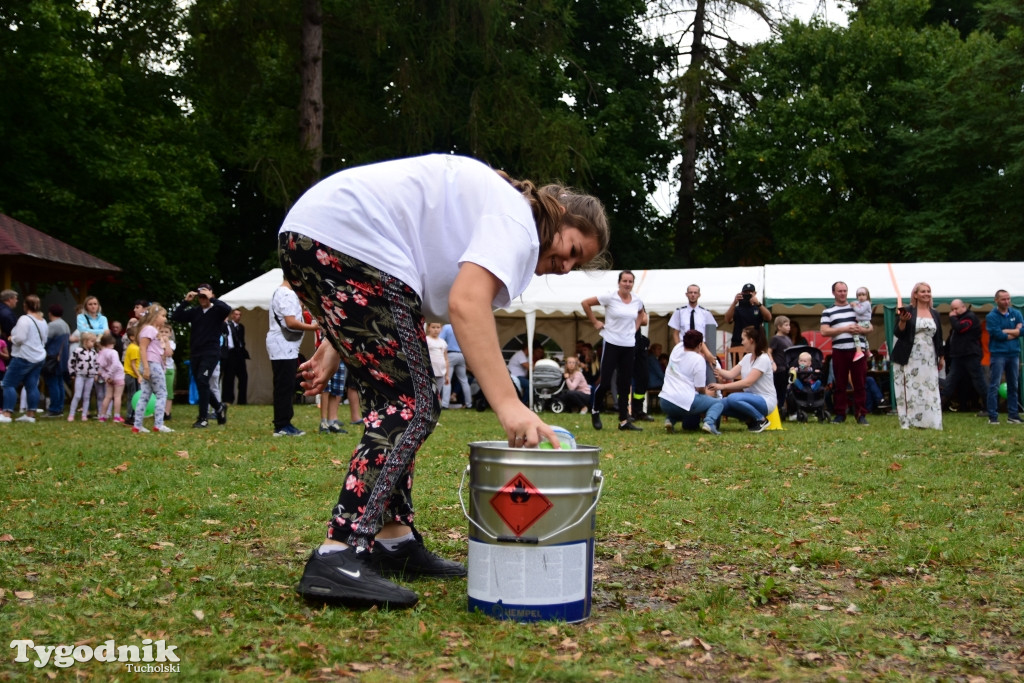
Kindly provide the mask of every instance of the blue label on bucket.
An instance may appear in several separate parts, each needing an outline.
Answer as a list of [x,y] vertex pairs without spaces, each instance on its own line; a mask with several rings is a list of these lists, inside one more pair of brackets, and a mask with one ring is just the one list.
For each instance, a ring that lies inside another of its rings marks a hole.
[[581,621],[590,615],[593,576],[594,540],[536,547],[485,543],[471,538],[469,542],[468,577],[468,611],[478,610],[494,618],[524,622],[547,620]]

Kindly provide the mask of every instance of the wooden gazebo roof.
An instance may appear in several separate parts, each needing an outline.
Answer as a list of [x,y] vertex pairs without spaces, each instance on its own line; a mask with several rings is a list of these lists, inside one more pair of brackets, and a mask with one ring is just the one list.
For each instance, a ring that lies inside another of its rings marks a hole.
[[25,284],[64,282],[75,283],[81,287],[87,288],[89,284],[109,277],[122,270],[118,267],[82,251],[6,215],[0,213],[0,279],[3,289],[11,288],[14,283]]

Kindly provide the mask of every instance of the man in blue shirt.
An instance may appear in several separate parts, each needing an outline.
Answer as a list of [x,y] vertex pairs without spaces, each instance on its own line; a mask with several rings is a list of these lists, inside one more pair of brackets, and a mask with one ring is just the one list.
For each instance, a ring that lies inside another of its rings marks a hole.
[[989,336],[990,369],[987,405],[990,425],[998,425],[998,391],[1004,372],[1006,377],[1008,424],[1022,424],[1019,412],[1020,402],[1019,384],[1020,370],[1020,336],[1024,321],[1021,312],[1011,306],[1011,298],[1007,290],[998,290],[995,295],[996,308],[986,316],[986,326]]
[[462,353],[451,324],[444,324],[439,337],[447,343],[448,351],[448,382],[445,383],[442,394],[442,409],[451,409],[450,400],[452,381],[453,377],[458,378],[463,405],[467,407],[471,405],[472,401],[469,382],[467,376],[467,370],[465,358]]

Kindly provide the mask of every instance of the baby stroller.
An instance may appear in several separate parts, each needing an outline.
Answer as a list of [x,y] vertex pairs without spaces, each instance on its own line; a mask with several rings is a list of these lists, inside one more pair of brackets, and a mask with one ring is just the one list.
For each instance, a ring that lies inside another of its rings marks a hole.
[[[798,422],[807,422],[809,413],[816,415],[819,422],[827,422],[830,416],[825,407],[825,388],[826,378],[824,374],[824,363],[823,354],[820,349],[805,345],[796,345],[785,349],[786,368],[790,375],[789,385],[787,392],[787,410],[789,415],[795,415]],[[817,370],[821,385],[816,391],[812,391],[808,386],[803,389],[798,388],[794,383],[799,362],[799,356],[803,353],[810,354],[812,367]]]
[[566,390],[562,369],[558,362],[550,359],[541,359],[536,362],[533,369],[533,378],[531,387],[533,394],[533,406],[535,411],[540,412],[546,409],[557,414],[564,412],[566,405],[563,395]]

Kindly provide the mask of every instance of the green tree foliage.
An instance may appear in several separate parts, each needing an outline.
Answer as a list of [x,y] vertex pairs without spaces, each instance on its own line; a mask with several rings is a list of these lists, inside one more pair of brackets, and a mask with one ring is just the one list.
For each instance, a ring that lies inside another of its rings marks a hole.
[[[664,177],[668,156],[661,134],[664,111],[657,73],[667,56],[641,34],[637,24],[646,6],[639,0],[604,2],[465,0],[380,2],[323,0],[324,80],[323,173],[384,159],[433,152],[458,153],[477,157],[516,176],[567,182],[601,196],[608,205],[616,231],[614,248],[630,256],[657,251],[651,229],[654,219],[647,198],[658,178]],[[197,0],[187,21],[191,40],[183,63],[190,83],[189,99],[209,129],[234,205],[223,217],[225,234],[249,236],[239,242],[249,264],[269,260],[281,214],[308,185],[309,158],[298,146],[300,0],[286,2]]]
[[72,0],[11,0],[0,5],[0,88],[6,95],[0,112],[0,211],[121,267],[124,271],[117,282],[92,289],[111,304],[122,304],[140,293],[165,299],[199,278],[209,279],[218,237],[207,228],[216,207],[216,170],[180,104],[180,90],[171,68],[178,38],[177,9],[174,0],[141,0],[93,3],[91,12]]
[[1024,193],[1021,186],[1021,87],[1024,65],[1018,42],[975,31],[965,41],[951,25],[932,26],[920,21],[929,4],[915,0],[886,0],[863,5],[846,28],[796,22],[784,27],[778,39],[762,45],[752,57],[745,87],[757,98],[757,107],[736,127],[722,172],[729,180],[736,200],[755,209],[766,242],[762,258],[768,262],[1018,259],[1024,257]]

